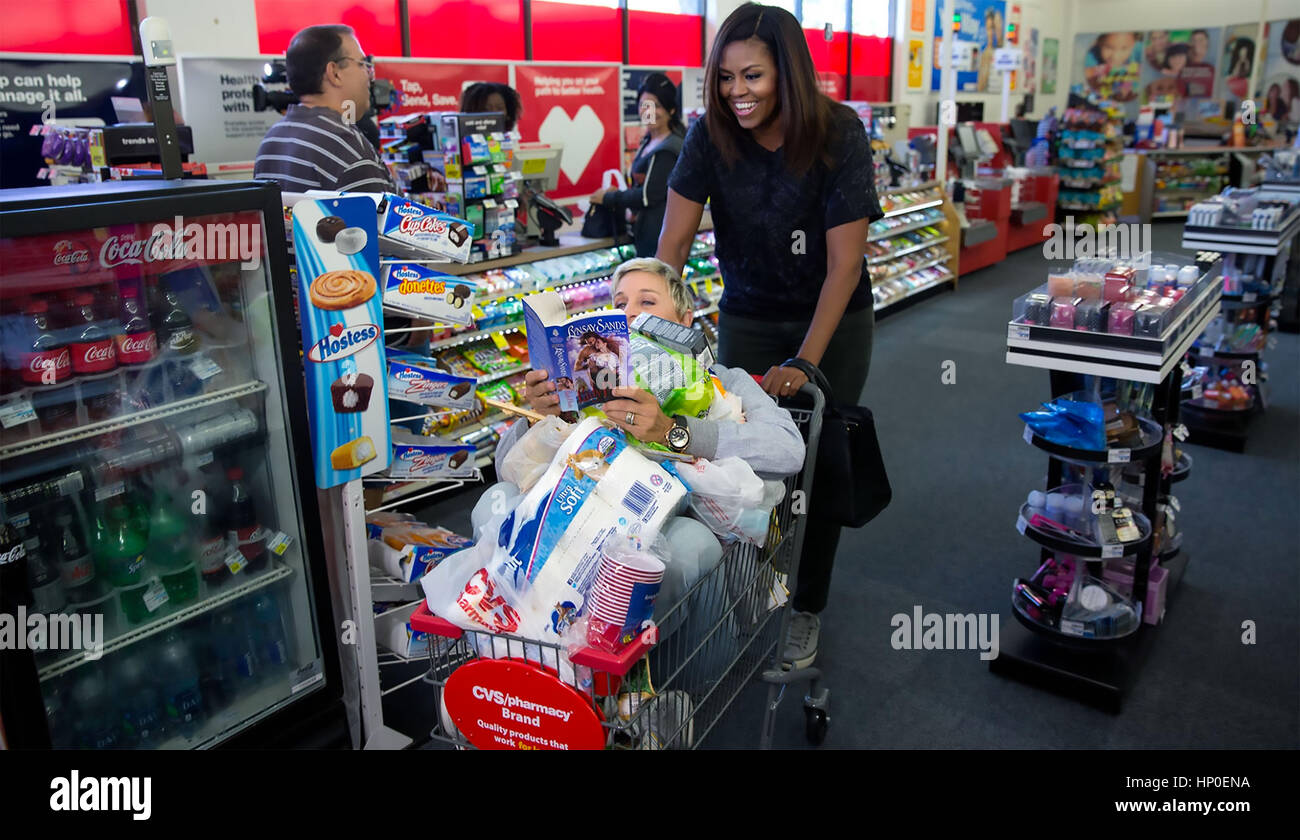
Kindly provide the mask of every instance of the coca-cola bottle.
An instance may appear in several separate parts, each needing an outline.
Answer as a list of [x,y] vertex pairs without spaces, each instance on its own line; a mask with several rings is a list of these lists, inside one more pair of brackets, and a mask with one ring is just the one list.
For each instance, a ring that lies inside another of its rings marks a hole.
[[90,375],[109,372],[118,365],[114,338],[97,318],[94,303],[94,296],[88,292],[82,292],[73,298],[73,332],[75,336],[71,345],[71,362],[73,374]]
[[197,537],[195,556],[202,579],[209,591],[219,588],[231,578],[231,573],[225,562],[235,547],[228,540],[224,512],[225,508],[220,497],[225,486],[219,477],[216,463],[209,452],[205,457],[209,460],[206,465],[197,469],[190,487],[191,508]]
[[64,382],[72,376],[71,353],[56,331],[48,301],[41,298],[32,298],[24,308],[24,319],[29,325],[29,336],[21,356],[21,376],[23,383],[29,386],[49,386]]
[[162,313],[158,329],[159,343],[175,353],[186,354],[195,352],[199,346],[199,339],[189,315],[181,305],[178,297],[174,291],[167,289],[161,293]]
[[[25,622],[20,623],[20,609],[24,612],[31,610],[33,599],[28,580],[28,570],[23,542],[16,529],[8,523],[4,504],[0,501],[0,615],[18,633],[27,633]],[[6,716],[41,715],[42,703],[32,689],[38,682],[34,651],[29,646],[11,643],[0,646],[0,710]],[[14,725],[6,728],[6,741],[10,749],[37,746],[45,735],[34,731],[38,728]]]
[[118,362],[122,365],[142,365],[152,361],[157,355],[157,337],[148,315],[148,310],[137,285],[129,283],[121,286],[120,293],[121,326],[120,333],[115,338]]
[[104,581],[98,577],[90,547],[80,532],[72,506],[66,503],[60,506],[55,516],[53,548],[57,553],[60,573],[67,599],[75,607],[97,601],[106,593]]
[[226,472],[231,486],[226,514],[230,542],[237,547],[246,560],[248,573],[253,574],[265,569],[268,563],[266,547],[266,531],[260,524],[256,504],[243,481],[243,469],[234,466]]
[[34,611],[49,614],[60,612],[66,606],[67,602],[58,567],[43,546],[39,530],[28,514],[24,514],[12,523],[18,527],[24,546],[28,568],[28,582],[32,591]]

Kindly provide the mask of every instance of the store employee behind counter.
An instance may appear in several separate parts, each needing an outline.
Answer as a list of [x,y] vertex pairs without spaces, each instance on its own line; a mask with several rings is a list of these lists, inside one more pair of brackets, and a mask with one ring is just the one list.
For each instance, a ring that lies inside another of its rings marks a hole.
[[[657,256],[679,270],[684,265],[706,201],[711,202],[719,266],[726,282],[720,305],[718,360],[724,365],[764,373],[763,388],[773,395],[791,395],[809,379],[802,370],[783,363],[796,357],[823,369],[837,401],[857,403],[867,378],[874,321],[870,280],[864,255],[869,222],[883,216],[876,197],[869,142],[856,114],[821,94],[803,31],[793,14],[776,7],[748,3],[737,8],[720,27],[706,67],[706,116],[691,127],[670,180],[667,208]],[[826,603],[840,526],[819,517],[818,497],[837,491],[820,483],[815,474],[794,607],[797,611],[787,641],[786,658],[801,668],[815,659],[820,626],[818,615]]]
[[304,192],[311,189],[363,192],[396,192],[396,185],[371,144],[350,120],[359,119],[369,108],[373,70],[350,26],[324,25],[305,28],[294,35],[286,53],[286,73],[291,90],[300,97],[301,104],[291,105],[283,118],[268,130],[255,158],[254,178],[277,181],[284,192]]

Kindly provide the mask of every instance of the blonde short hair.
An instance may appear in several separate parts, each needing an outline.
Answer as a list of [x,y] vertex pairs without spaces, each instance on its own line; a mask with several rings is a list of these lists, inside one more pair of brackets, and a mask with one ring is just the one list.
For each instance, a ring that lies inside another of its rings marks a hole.
[[624,262],[615,269],[611,279],[611,290],[615,293],[621,280],[627,273],[638,272],[646,272],[659,276],[664,280],[672,299],[675,311],[679,319],[684,319],[694,308],[693,296],[678,272],[665,262],[656,258],[634,258]]

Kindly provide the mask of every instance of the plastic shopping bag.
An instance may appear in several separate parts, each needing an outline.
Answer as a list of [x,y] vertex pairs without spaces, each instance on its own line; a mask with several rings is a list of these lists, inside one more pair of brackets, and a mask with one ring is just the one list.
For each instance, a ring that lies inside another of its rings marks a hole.
[[529,429],[506,454],[501,463],[500,474],[501,479],[514,485],[522,492],[528,492],[550,466],[559,448],[575,427],[554,416],[547,416]]
[[692,490],[688,501],[692,513],[718,536],[728,540],[739,540],[761,546],[765,543],[771,511],[784,495],[784,484],[778,481],[765,481],[757,476],[749,465],[739,458],[732,457],[711,461],[701,459],[691,464],[677,465],[676,469]]

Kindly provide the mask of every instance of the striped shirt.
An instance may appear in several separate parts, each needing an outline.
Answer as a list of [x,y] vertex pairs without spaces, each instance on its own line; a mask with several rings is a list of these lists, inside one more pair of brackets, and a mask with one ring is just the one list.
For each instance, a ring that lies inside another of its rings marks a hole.
[[374,149],[356,127],[344,123],[341,114],[327,107],[293,104],[282,119],[269,129],[259,147],[255,161],[254,178],[277,181],[284,192],[304,192],[311,189],[360,192],[397,192],[394,181]]

